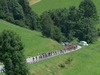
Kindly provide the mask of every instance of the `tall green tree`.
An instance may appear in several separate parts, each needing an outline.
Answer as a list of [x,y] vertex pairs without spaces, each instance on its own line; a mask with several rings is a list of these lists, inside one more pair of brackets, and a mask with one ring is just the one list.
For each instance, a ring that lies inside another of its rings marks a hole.
[[41,16],[40,23],[41,21],[42,29],[41,30],[43,35],[47,36],[45,37],[50,37],[51,35],[52,28],[53,22],[51,18],[50,17],[47,12],[44,12]]
[[[66,27],[67,27],[66,23],[68,19],[68,11],[65,7],[64,9],[56,9],[48,11],[49,16],[50,16],[53,21],[54,25],[58,27],[61,31],[63,33],[63,39],[67,39],[65,38],[64,37],[66,37],[67,31]],[[61,40],[64,41],[66,40]]]
[[79,19],[78,15],[78,11],[75,6],[71,6],[68,11],[68,15],[67,19],[64,23],[66,29],[65,33],[66,31],[65,36],[67,37],[68,41],[72,41],[75,36],[73,35],[75,35],[75,31],[77,23]]
[[32,10],[30,6],[29,7],[29,3],[28,0],[18,0],[18,1],[21,6],[23,10],[23,12],[25,16],[25,23],[29,28],[33,30],[36,29],[37,31],[38,27],[38,15],[34,12]]
[[41,15],[41,19],[42,29],[42,34],[46,36],[47,37],[49,37],[59,42],[61,42],[63,34],[62,36],[62,34],[60,29],[56,26],[55,26],[53,21],[47,12],[45,12]]
[[54,22],[54,23],[57,27],[61,28],[61,31],[64,24],[64,21],[66,21],[68,16],[68,10],[65,8],[62,9],[57,9],[49,10],[48,13],[51,18]]
[[0,19],[2,19],[15,24],[20,25],[18,26],[29,28],[33,30],[38,28],[38,15],[32,11],[31,6],[30,8],[29,4],[27,0],[0,0]]
[[84,40],[88,42],[89,43],[94,43],[92,42],[96,41],[98,34],[97,35],[97,30],[95,26],[95,25],[92,20],[94,19],[83,18],[85,19],[81,19],[78,23],[78,27],[76,35],[77,35],[79,40]]
[[79,14],[78,12],[79,17],[80,17],[77,25],[75,26],[78,28],[76,33],[78,34],[75,34],[79,36],[79,40],[84,40],[88,42],[88,43],[92,43],[96,40],[97,36],[97,32],[96,27],[95,27],[99,18],[98,16],[96,7],[92,0],[84,0],[80,3],[79,8]]
[[62,9],[58,9],[49,11],[48,13],[51,18],[53,21],[55,26],[57,26],[60,30],[61,28],[61,31],[64,35],[65,36],[64,40],[66,41],[70,41],[74,39],[72,39],[74,36],[75,32],[74,29],[75,31],[75,26],[76,26],[78,19],[79,21],[78,12],[78,8],[77,10],[75,6],[71,6],[68,10],[66,8]]
[[56,26],[54,24],[52,27],[51,36],[50,37],[58,42],[61,42],[63,37],[61,30]]
[[82,17],[90,18],[94,18],[96,21],[98,19],[98,15],[97,12],[96,7],[92,0],[84,0],[80,3],[79,8],[81,16]]
[[5,30],[1,33],[0,38],[0,51],[2,59],[3,64],[4,62],[5,67],[5,71],[6,75],[28,75],[28,70],[27,69],[26,62],[25,58],[23,54],[23,47],[24,49],[22,42],[20,38],[17,34],[12,31],[6,30]]

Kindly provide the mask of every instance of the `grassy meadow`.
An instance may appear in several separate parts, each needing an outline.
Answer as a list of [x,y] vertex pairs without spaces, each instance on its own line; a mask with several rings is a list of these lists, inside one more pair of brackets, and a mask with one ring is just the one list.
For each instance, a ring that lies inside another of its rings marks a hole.
[[[30,65],[29,64],[31,75],[100,75],[100,71],[99,73],[100,67],[100,63],[99,65],[100,61],[99,59],[100,55],[100,48],[99,43],[100,45],[100,39],[98,39],[98,41],[93,44],[92,44],[87,47],[85,47],[78,51],[63,55],[56,57],[46,60]],[[74,5],[74,6],[78,7],[79,3],[83,0],[44,0],[40,1],[40,2],[33,5],[32,6],[33,11],[34,11],[40,15],[42,12],[47,11],[52,9],[65,8],[69,8],[69,7]],[[100,17],[100,8],[99,10],[100,5],[99,3],[100,1],[98,0],[93,0],[97,8],[97,10]],[[69,57],[73,59],[72,63],[69,66],[68,64],[66,65],[65,63],[67,59],[68,57],[69,59]],[[65,65],[65,68],[60,68],[59,65],[61,64]],[[97,28],[100,28],[100,24],[99,25],[98,23]]]
[[[34,11],[40,15],[42,12],[47,11],[53,9],[63,8],[67,8],[67,9],[71,6],[76,6],[77,8],[82,0],[41,0],[41,1],[35,4],[34,4],[31,6],[33,10]],[[96,5],[99,16],[100,16],[100,7],[99,9],[100,5],[100,0],[93,0],[93,1],[95,4]]]
[[[28,64],[29,72],[30,70],[30,75],[100,75],[100,43],[100,38],[98,38],[97,42],[93,43],[94,44],[89,44],[89,46],[83,48],[77,51],[70,53],[59,56],[49,59],[36,63],[32,64]],[[56,42],[48,38],[43,37],[41,33],[39,32],[33,31],[23,28],[14,25],[5,21],[1,20],[0,21],[0,32],[1,32],[5,29],[13,30],[14,31],[21,36],[23,42],[25,46],[25,53],[26,57],[31,56],[32,56],[46,52],[54,50],[58,50],[58,49],[62,48],[62,46]],[[40,15],[42,12],[53,9],[62,8],[69,8],[71,6],[77,6],[78,8],[79,3],[83,0],[41,0],[41,1],[31,6],[33,10],[34,11]],[[100,8],[99,10],[100,4],[100,0],[93,0],[96,5],[99,16],[100,14]],[[66,62],[68,58],[72,58],[72,62],[70,64],[66,64]],[[100,24],[99,25],[98,23],[97,28],[100,28]],[[60,67],[59,65],[64,65],[64,67]],[[4,74],[0,74],[1,75],[6,75]]]
[[[84,47],[81,49],[77,51],[70,53],[59,56],[49,59],[36,63],[32,64],[28,64],[29,72],[30,70],[30,75],[100,75],[100,59],[99,61],[100,55],[100,44],[99,46],[100,42],[100,38],[93,44],[89,44],[89,46]],[[66,62],[68,58],[72,58],[72,62],[70,64],[66,64]],[[60,65],[62,64],[65,66],[63,67],[58,66]],[[4,73],[2,74],[0,74],[1,75],[5,75]]]
[[[77,51],[67,54],[59,56],[46,60],[33,64],[29,65],[31,64],[28,64],[30,73],[30,75],[100,75],[100,70],[99,72],[100,68],[100,59],[99,61],[100,55],[100,44],[99,46],[100,42],[100,39],[98,39],[98,41],[93,44],[90,45],[86,47],[84,47],[78,51]],[[67,58],[69,58],[69,57],[73,59],[73,61],[69,64],[64,63],[66,62]],[[62,64],[66,66],[63,68],[62,68],[58,66]],[[4,75],[5,74],[0,74],[0,75]]]
[[[99,72],[100,68],[100,59],[99,61],[100,55],[100,44],[99,46],[100,42],[100,38],[98,41],[93,44],[88,45],[90,46],[84,47],[78,51],[77,51],[67,54],[59,56],[46,60],[30,65],[29,64],[30,70],[31,75],[100,75],[100,70]],[[74,60],[69,64],[65,64],[65,63],[67,59],[67,58],[71,58]],[[66,67],[62,68],[58,66],[61,65],[62,64]]]
[[27,57],[36,55],[46,52],[54,50],[57,50],[63,47],[55,41],[52,40],[48,38],[43,37],[41,33],[39,32],[34,31],[20,27],[7,22],[2,20],[0,20],[0,32],[1,32],[6,29],[9,30],[15,31],[21,38],[23,43],[25,47],[25,54]]

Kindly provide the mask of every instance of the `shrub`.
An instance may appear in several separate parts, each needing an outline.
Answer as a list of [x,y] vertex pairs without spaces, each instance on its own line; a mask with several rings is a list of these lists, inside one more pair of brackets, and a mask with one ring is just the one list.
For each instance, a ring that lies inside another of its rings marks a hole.
[[61,68],[65,68],[65,64],[60,64],[59,67]]
[[65,64],[69,64],[74,60],[72,58],[68,58],[65,62]]

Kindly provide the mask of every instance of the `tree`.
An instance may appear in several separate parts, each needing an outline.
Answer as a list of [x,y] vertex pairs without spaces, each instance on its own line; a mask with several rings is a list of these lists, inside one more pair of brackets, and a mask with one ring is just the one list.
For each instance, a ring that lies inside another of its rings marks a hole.
[[67,25],[68,19],[68,11],[65,7],[64,9],[56,9],[48,11],[49,16],[50,16],[54,23],[54,25],[58,27],[63,34],[63,40],[64,42],[66,38],[66,34],[69,32],[67,32],[68,28],[67,30],[68,26],[68,23]]
[[62,40],[63,36],[61,31],[57,26],[53,25],[52,27],[51,36],[50,37],[60,43]]
[[77,30],[76,34],[79,40],[84,40],[88,42],[88,43],[92,43],[96,40],[98,35],[95,25],[92,20],[92,19],[85,18],[81,20],[78,22],[78,30],[77,28],[78,32]]
[[72,41],[74,39],[75,35],[75,30],[77,23],[79,19],[78,15],[78,11],[75,6],[71,6],[68,11],[68,15],[67,19],[64,23],[65,26],[64,27],[66,28],[65,33],[65,35],[67,39],[67,41]]
[[38,15],[32,11],[31,6],[30,8],[29,4],[27,0],[0,0],[0,19],[2,19],[7,21],[13,23],[22,27],[28,28],[34,30],[38,28]]
[[55,26],[57,26],[61,31],[64,35],[65,38],[62,39],[65,41],[72,41],[74,37],[75,31],[74,32],[75,28],[75,27],[77,24],[78,19],[79,21],[78,12],[78,8],[77,10],[75,6],[71,6],[68,10],[66,8],[62,9],[58,9],[49,11],[48,13],[51,18],[53,21]]
[[38,15],[34,12],[32,10],[30,6],[29,7],[29,3],[28,0],[18,0],[18,2],[21,6],[23,10],[23,12],[25,16],[25,23],[30,29],[35,30],[33,29],[37,30],[38,28]]
[[28,75],[28,71],[26,66],[26,62],[25,58],[23,54],[23,47],[24,49],[22,42],[20,38],[17,34],[12,31],[8,30],[5,30],[1,33],[0,38],[0,51],[2,59],[3,64],[4,62],[5,67],[5,71],[6,75]]
[[48,12],[44,12],[41,16],[41,20],[42,30],[41,30],[43,35],[47,37],[49,37],[59,42],[61,42],[63,34],[62,36],[62,34],[60,30],[57,26],[55,26],[53,21],[49,15]]
[[77,10],[75,6],[71,6],[69,9],[68,18],[68,20],[70,20],[74,22],[77,22],[79,20],[78,13],[78,8]]
[[41,20],[40,20],[42,27],[41,31],[43,32],[41,33],[47,37],[50,37],[51,35],[52,28],[53,22],[53,21],[50,17],[47,12],[44,12],[41,16]]
[[48,11],[48,13],[51,18],[54,22],[54,26],[55,25],[61,29],[61,31],[64,24],[64,21],[66,21],[68,16],[68,10],[65,8],[62,9],[55,9]]
[[92,0],[84,0],[80,3],[79,8],[79,14],[78,12],[79,17],[80,17],[77,25],[75,26],[79,29],[76,30],[76,35],[78,36],[79,40],[84,40],[88,42],[88,43],[92,43],[96,40],[97,36],[97,31],[96,27],[95,27],[99,18],[97,12],[96,7]]
[[96,7],[92,0],[84,0],[80,3],[79,8],[79,9],[81,16],[81,17],[92,18],[94,18],[96,21],[98,19],[98,15],[97,12]]

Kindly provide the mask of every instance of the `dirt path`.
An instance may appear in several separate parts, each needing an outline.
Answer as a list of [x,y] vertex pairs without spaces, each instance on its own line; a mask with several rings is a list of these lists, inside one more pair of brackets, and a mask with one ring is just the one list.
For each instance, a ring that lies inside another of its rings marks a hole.
[[32,5],[41,1],[42,0],[29,0],[30,5]]

